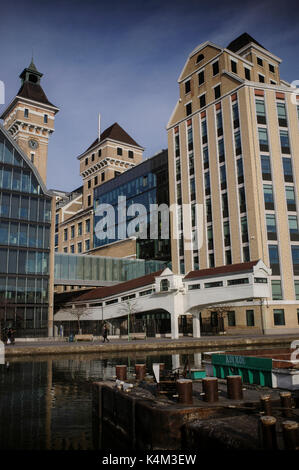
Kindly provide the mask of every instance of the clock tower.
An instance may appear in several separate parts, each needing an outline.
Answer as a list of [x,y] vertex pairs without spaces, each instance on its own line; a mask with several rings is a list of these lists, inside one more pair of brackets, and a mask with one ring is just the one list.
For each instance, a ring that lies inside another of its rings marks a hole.
[[16,96],[1,115],[0,118],[4,120],[4,126],[11,134],[21,148],[36,167],[45,184],[47,175],[47,165],[48,143],[49,137],[54,131],[54,123],[55,115],[60,110],[49,101],[41,86],[40,82],[43,74],[38,71],[32,59],[31,64],[20,73],[21,87]]

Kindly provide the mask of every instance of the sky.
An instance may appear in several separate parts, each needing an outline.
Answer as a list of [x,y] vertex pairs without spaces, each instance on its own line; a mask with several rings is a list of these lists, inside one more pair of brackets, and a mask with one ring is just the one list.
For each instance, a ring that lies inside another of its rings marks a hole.
[[240,34],[247,32],[266,48],[282,59],[281,77],[290,82],[299,79],[298,51],[299,47],[299,4],[292,0],[274,1],[248,1],[152,0],[118,0],[114,1],[90,0],[39,0],[15,1],[0,3],[0,56],[1,60],[0,79],[5,83],[6,105],[13,99],[20,87],[19,73],[29,65],[33,53],[35,65],[44,74],[41,84],[49,100],[60,109],[55,120],[55,132],[49,139],[47,188],[70,191],[82,184],[77,157],[96,139],[98,130],[98,116],[100,112],[102,131],[117,121],[145,150],[144,157],[148,158],[167,146],[166,126],[178,98],[179,91],[177,80],[188,56],[196,46],[209,40],[224,48]]

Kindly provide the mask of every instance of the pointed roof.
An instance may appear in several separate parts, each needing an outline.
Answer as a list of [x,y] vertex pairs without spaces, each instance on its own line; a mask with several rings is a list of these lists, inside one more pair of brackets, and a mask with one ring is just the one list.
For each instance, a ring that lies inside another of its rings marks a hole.
[[32,56],[31,62],[28,68],[29,70],[39,73],[34,63],[33,58]]
[[24,82],[18,92],[16,96],[18,97],[22,97],[34,101],[45,104],[49,106],[56,107],[56,106],[49,101],[41,85],[29,82]]
[[103,142],[104,140],[109,139],[128,144],[142,148],[120,125],[116,122],[114,124],[109,127],[101,133],[100,140],[99,142],[99,138],[98,138],[88,147],[84,153],[85,153],[91,149],[95,146],[100,142]]
[[266,48],[259,43],[251,36],[246,32],[241,35],[232,41],[227,47],[227,49],[231,50],[231,51],[236,53],[237,52],[245,46],[253,42],[254,43],[266,50],[268,50]]
[[208,268],[199,270],[191,271],[183,278],[186,279],[197,279],[201,277],[215,276],[224,274],[231,273],[247,272],[252,270],[254,266],[256,266],[259,260],[254,260],[256,261],[252,261],[221,266],[212,268]]

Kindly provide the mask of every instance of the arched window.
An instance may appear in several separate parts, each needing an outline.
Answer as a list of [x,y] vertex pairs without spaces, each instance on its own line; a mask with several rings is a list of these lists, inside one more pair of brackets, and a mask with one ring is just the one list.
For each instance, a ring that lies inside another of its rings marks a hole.
[[163,291],[168,291],[169,289],[169,281],[166,279],[162,279],[164,280],[161,280],[160,286],[160,290]]
[[199,54],[197,57],[196,62],[196,64],[198,64],[204,59],[204,55],[203,54]]

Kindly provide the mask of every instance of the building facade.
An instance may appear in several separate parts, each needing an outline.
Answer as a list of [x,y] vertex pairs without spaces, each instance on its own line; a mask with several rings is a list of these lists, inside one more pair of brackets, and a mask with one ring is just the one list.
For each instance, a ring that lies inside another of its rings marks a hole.
[[47,191],[42,179],[33,163],[17,145],[9,133],[1,125],[0,130],[0,317],[2,326],[13,326],[16,330],[18,336],[48,336],[48,326],[52,327],[53,304],[52,300],[53,292],[53,278],[51,274],[53,264],[51,256],[51,239],[52,195]]
[[57,193],[55,244],[55,251],[59,252],[77,254],[86,253],[94,248],[93,232],[94,220],[94,190],[105,182],[115,178],[122,173],[142,162],[143,148],[138,145],[133,138],[126,133],[117,123],[115,123],[101,133],[99,128],[99,136],[89,147],[89,148],[78,157],[80,164],[80,174],[83,180],[83,185],[79,188],[69,193],[61,194]]
[[[168,153],[166,149],[147,159],[138,165],[95,189],[94,194],[94,200],[95,212],[101,204],[109,204],[113,209],[116,218],[113,222],[113,234],[109,237],[109,229],[105,238],[97,237],[97,225],[101,220],[103,216],[95,215],[94,226],[95,239],[94,244],[94,249],[98,255],[108,256],[133,257],[140,259],[149,259],[170,262],[170,238],[161,238],[161,229],[157,231],[157,239],[151,238],[150,226],[153,215],[150,210],[153,204],[169,206],[168,171]],[[127,228],[134,217],[130,212],[131,204],[142,204],[146,211],[145,221],[147,225],[146,232],[138,236],[138,227],[132,227],[137,233],[131,238]],[[120,197],[126,197],[124,205],[118,202]],[[119,211],[125,212],[125,216],[119,219]]]
[[[280,66],[281,60],[245,33],[224,48],[209,42],[199,45],[189,56],[179,78],[180,97],[167,126],[168,132],[170,203],[187,204],[190,210],[182,216],[179,209],[172,219],[172,231],[178,230],[179,240],[172,239],[172,264],[174,272],[184,272],[261,259],[272,269],[272,299],[266,302],[267,316],[267,332],[294,331],[299,328],[299,236],[298,223],[299,135],[298,106],[294,101],[294,89],[280,77]],[[261,305],[253,300],[249,302],[236,304],[236,326],[246,328],[255,326]],[[192,238],[192,233],[196,230],[195,204],[202,205],[204,213],[202,246],[187,247],[186,240]]]

